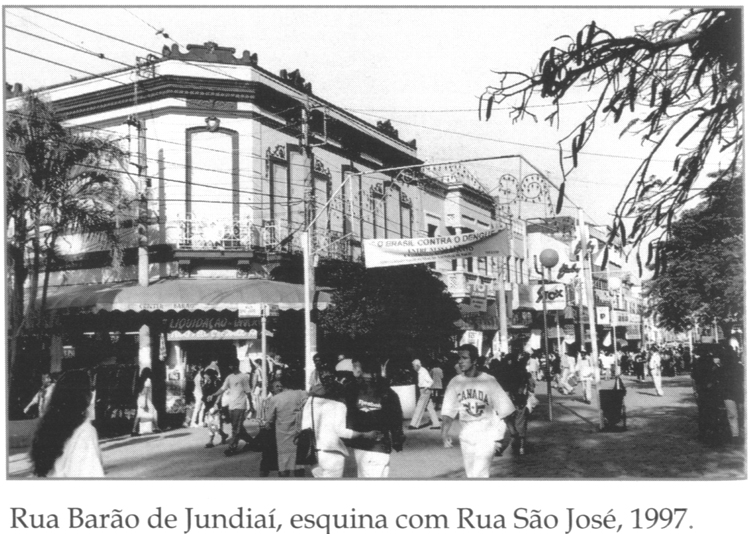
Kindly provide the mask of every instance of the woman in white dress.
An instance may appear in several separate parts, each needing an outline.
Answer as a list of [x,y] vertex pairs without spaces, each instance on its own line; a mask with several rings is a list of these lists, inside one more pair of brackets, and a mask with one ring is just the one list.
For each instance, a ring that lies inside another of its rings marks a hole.
[[92,425],[90,419],[90,406],[92,397],[91,382],[87,372],[82,370],[71,370],[62,375],[58,381],[34,436],[30,453],[34,474],[39,477],[76,478],[86,478],[103,477],[104,473],[96,429]]
[[152,432],[158,432],[158,415],[154,406],[152,398],[152,372],[150,368],[146,367],[142,371],[139,380],[136,415],[131,435],[138,436],[140,432],[139,426],[141,422],[148,421],[152,421]]

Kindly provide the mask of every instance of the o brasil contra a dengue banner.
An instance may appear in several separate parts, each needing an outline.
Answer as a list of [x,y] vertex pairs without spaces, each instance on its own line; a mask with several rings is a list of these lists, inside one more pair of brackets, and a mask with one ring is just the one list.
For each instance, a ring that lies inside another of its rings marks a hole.
[[442,259],[458,259],[458,258],[508,255],[510,249],[509,230],[506,228],[492,231],[468,233],[454,236],[428,237],[405,239],[367,239],[363,241],[365,260],[365,264],[367,268],[423,263],[427,263]]

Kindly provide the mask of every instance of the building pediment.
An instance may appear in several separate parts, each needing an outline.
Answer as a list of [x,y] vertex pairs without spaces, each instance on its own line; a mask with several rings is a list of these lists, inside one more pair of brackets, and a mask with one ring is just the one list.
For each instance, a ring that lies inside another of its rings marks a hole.
[[175,59],[183,61],[197,61],[228,64],[258,66],[258,57],[256,53],[251,54],[249,51],[245,50],[239,59],[234,56],[236,49],[228,47],[222,47],[215,43],[209,41],[202,45],[192,44],[187,45],[187,53],[180,52],[178,44],[174,44],[170,47],[164,46],[162,50],[163,59]]

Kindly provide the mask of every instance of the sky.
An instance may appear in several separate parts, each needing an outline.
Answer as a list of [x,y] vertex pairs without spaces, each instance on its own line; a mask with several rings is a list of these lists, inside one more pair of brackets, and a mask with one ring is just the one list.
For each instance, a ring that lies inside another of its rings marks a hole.
[[[210,7],[104,8],[82,7],[33,9],[81,26],[75,27],[24,8],[5,8],[5,81],[34,89],[87,76],[66,66],[97,74],[123,67],[94,55],[132,64],[135,58],[177,43],[182,46],[210,41],[236,49],[237,57],[245,50],[258,54],[260,67],[272,72],[299,69],[317,95],[371,123],[389,118],[403,140],[417,139],[419,158],[434,162],[520,153],[557,184],[561,180],[557,143],[587,112],[594,95],[583,91],[570,96],[572,104],[563,106],[560,128],[552,127],[542,120],[553,108],[538,100],[539,122],[529,119],[514,124],[501,106],[488,121],[478,119],[478,99],[487,86],[498,82],[497,70],[531,73],[541,55],[560,35],[573,35],[592,20],[618,37],[632,34],[637,25],[648,27],[670,15],[669,8],[434,7],[400,8],[372,7],[303,8],[255,7],[223,8]],[[580,160],[579,167],[569,177],[565,192],[584,210],[588,221],[606,225],[626,184],[646,151],[635,137],[619,137],[621,125],[601,124]],[[491,162],[471,167],[490,188],[496,183],[502,169]],[[671,158],[658,160],[653,173],[666,175],[671,170]],[[89,56],[48,40],[92,52]],[[39,56],[47,62],[18,52]],[[84,27],[108,36],[96,35]]]

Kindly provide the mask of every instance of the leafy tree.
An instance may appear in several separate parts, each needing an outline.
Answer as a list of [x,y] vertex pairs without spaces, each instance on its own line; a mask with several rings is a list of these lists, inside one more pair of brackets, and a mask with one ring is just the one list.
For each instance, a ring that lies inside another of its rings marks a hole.
[[369,269],[358,263],[336,263],[327,268],[326,282],[335,288],[331,307],[320,313],[319,320],[320,327],[337,349],[389,359],[400,360],[434,357],[450,349],[453,337],[458,333],[454,323],[460,318],[459,308],[447,291],[444,284],[422,266],[410,266]]
[[731,325],[744,316],[744,299],[743,174],[725,172],[712,175],[715,181],[701,194],[706,199],[696,208],[686,211],[672,224],[671,231],[662,249],[667,261],[667,267],[649,286],[652,307],[660,326],[677,331],[682,331],[694,325],[710,325],[716,317],[727,332]]
[[[559,123],[560,105],[574,88],[584,88],[598,95],[589,112],[559,143],[563,183],[560,189],[559,211],[564,192],[565,179],[577,165],[582,151],[592,137],[598,119],[610,119],[617,123],[626,115],[632,117],[622,131],[635,134],[652,147],[631,178],[617,206],[609,237],[610,244],[619,235],[624,243],[639,244],[659,228],[667,228],[658,238],[665,237],[675,213],[690,200],[690,192],[710,153],[717,149],[732,154],[730,169],[735,167],[743,151],[742,15],[740,9],[689,9],[675,12],[672,19],[658,22],[648,29],[636,29],[635,35],[619,38],[591,22],[574,36],[563,36],[541,56],[538,68],[532,73],[500,72],[500,85],[488,87],[480,102],[479,111],[489,120],[494,105],[505,102],[512,106],[511,116],[514,122],[525,117],[537,118],[530,110],[534,97],[551,98],[557,108],[545,119],[552,124]],[[650,173],[651,163],[657,155],[676,145],[681,152],[674,160],[674,175],[657,181]],[[635,218],[630,231],[626,232],[624,219]],[[660,254],[657,246],[654,254],[659,264]],[[564,156],[564,148],[569,148],[570,156]]]
[[[63,126],[62,121],[50,104],[41,100],[32,93],[26,93],[19,109],[8,111],[6,123],[6,249],[8,264],[7,284],[9,297],[8,345],[9,369],[15,370],[19,338],[25,334],[37,337],[45,322],[44,312],[50,272],[58,259],[56,252],[61,238],[69,233],[100,240],[113,251],[113,261],[118,262],[117,218],[127,208],[129,201],[123,190],[123,173],[114,168],[122,163],[124,154],[115,141],[76,132]],[[43,282],[41,299],[39,293],[40,278]]]

